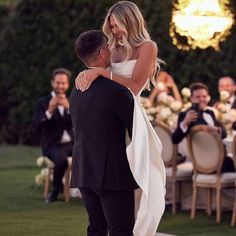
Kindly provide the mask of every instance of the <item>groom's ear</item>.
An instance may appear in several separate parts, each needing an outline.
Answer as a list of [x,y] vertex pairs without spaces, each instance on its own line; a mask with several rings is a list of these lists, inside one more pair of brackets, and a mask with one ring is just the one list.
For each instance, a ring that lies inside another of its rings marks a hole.
[[99,55],[103,57],[104,59],[105,53],[104,48],[103,47],[99,49]]

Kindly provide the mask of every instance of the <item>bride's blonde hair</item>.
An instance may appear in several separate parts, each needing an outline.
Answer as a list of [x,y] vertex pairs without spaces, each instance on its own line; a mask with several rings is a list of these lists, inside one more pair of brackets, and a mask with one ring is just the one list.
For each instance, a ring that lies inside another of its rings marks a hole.
[[108,38],[110,47],[111,50],[121,43],[121,42],[117,42],[115,37],[113,36],[112,31],[110,25],[110,17],[113,16],[118,26],[124,33],[123,37],[122,42],[122,46],[124,46],[126,50],[126,59],[130,58],[132,54],[132,47],[138,47],[147,41],[150,41],[150,37],[146,29],[144,19],[140,11],[137,6],[133,3],[128,1],[120,1],[112,6],[109,10],[106,16],[105,21],[102,28],[104,33]]
[[[111,51],[117,46],[122,44],[126,51],[126,55],[125,60],[129,60],[132,55],[132,47],[138,47],[147,41],[151,40],[150,36],[146,28],[146,25],[142,14],[136,4],[132,2],[128,1],[120,1],[113,5],[109,10],[106,16],[102,29],[104,33],[108,38]],[[122,42],[117,41],[112,32],[110,24],[110,18],[112,15],[117,25],[124,33],[122,40]],[[160,69],[160,65],[163,61],[158,58],[157,57],[155,69],[151,77],[153,77],[158,73]],[[152,82],[155,83],[152,78]]]

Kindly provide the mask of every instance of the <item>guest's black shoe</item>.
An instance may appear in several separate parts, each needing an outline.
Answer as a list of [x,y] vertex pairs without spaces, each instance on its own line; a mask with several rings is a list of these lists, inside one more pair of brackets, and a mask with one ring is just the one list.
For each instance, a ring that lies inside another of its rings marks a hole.
[[58,192],[53,191],[51,192],[50,192],[45,200],[46,203],[52,203],[58,200],[57,199]]

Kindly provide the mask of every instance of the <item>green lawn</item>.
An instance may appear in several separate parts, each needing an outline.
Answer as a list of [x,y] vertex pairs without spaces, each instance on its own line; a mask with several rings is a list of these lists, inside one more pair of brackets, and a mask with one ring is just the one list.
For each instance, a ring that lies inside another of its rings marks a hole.
[[[7,236],[54,236],[58,235],[69,236],[85,236],[87,217],[81,199],[74,199],[68,204],[63,201],[63,197],[61,195],[61,201],[48,205],[44,203],[42,196],[42,189],[35,186],[34,181],[34,176],[39,172],[39,168],[35,164],[35,160],[40,154],[39,148],[20,146],[0,146],[0,235]],[[210,217],[206,216],[205,212],[198,211],[196,220],[189,220],[189,212],[182,212],[173,217],[167,209],[163,218],[158,231],[178,235],[227,235],[236,235],[236,228],[230,228],[231,213],[223,212],[223,221],[219,226],[215,222],[215,216]]]

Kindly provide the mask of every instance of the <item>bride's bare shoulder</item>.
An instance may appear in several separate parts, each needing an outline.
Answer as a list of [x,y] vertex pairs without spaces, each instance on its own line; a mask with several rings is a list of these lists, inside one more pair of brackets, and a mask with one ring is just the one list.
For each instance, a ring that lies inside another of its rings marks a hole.
[[154,41],[150,40],[146,41],[138,48],[142,49],[144,48],[147,49],[157,49],[157,45]]
[[138,48],[138,52],[139,54],[142,53],[146,52],[149,53],[157,54],[158,50],[157,45],[154,41],[150,40],[145,42]]

